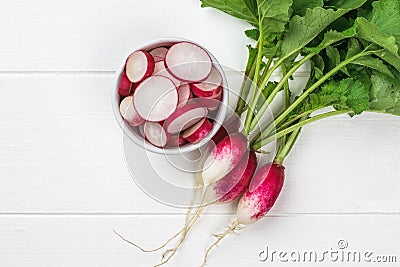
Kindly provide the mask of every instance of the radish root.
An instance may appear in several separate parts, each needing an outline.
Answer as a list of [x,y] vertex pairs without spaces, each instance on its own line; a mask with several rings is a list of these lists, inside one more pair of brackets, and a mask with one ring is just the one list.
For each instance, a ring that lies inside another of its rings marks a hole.
[[185,224],[183,228],[171,237],[168,240],[158,247],[153,249],[145,249],[142,247],[125,238],[120,234],[114,230],[112,231],[124,241],[133,246],[146,253],[155,252],[160,250],[164,248],[173,240],[186,230],[192,210],[192,208],[199,194],[200,190],[196,189],[195,193],[194,191],[194,196],[191,201],[190,205],[186,213],[185,222]]
[[201,267],[204,267],[206,264],[208,256],[212,249],[218,245],[225,237],[231,233],[235,232],[234,231],[243,229],[243,227],[239,225],[238,221],[235,220],[222,234],[214,235],[216,234],[212,235],[218,239],[215,242],[209,246],[205,253],[203,261],[201,265]]

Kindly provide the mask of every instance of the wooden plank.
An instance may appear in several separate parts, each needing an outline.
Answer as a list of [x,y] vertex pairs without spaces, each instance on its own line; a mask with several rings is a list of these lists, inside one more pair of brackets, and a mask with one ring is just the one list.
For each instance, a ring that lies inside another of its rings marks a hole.
[[[184,213],[183,209],[168,207],[150,198],[137,187],[130,176],[124,162],[121,132],[114,119],[110,104],[110,94],[113,77],[108,75],[0,75],[0,213]],[[286,163],[287,178],[283,192],[272,214],[303,213],[368,213],[373,212],[400,213],[400,199],[398,195],[400,166],[400,144],[398,140],[400,118],[376,114],[366,114],[351,119],[344,116],[317,123],[305,128],[299,141]],[[207,210],[212,213],[234,212],[234,205],[213,207]],[[142,170],[144,177],[147,171]]]
[[[183,216],[175,216],[5,216],[0,217],[0,266],[151,266],[159,262],[161,253],[144,254],[121,240],[113,233],[113,229],[144,246],[150,248],[158,245],[178,230],[184,220]],[[348,251],[372,252],[374,257],[379,255],[397,256],[397,263],[400,259],[398,247],[400,240],[400,216],[369,215],[341,216],[299,216],[269,217],[227,238],[210,254],[208,266],[264,266],[268,264],[280,266],[276,256],[274,261],[261,262],[258,258],[259,252],[268,247],[270,251],[299,251],[303,256],[305,251],[316,251],[320,260],[324,251]],[[180,251],[168,266],[199,266],[206,248],[213,240],[211,233],[220,233],[232,218],[231,216],[204,216],[190,234]],[[338,240],[345,240],[348,244],[348,248],[343,250],[338,249]],[[316,263],[304,262],[298,263],[288,262],[297,266],[309,266]],[[352,266],[364,266],[366,262],[360,263],[340,263]],[[323,266],[335,264],[326,256]],[[377,263],[368,263],[368,266],[383,266]],[[397,266],[395,262],[387,266]]]

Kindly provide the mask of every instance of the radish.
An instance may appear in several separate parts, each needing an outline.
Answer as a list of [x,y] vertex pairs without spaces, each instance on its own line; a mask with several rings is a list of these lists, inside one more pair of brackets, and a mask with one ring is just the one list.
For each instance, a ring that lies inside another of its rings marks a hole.
[[[207,187],[202,197],[200,205],[196,210],[192,217],[190,217],[191,213],[191,208],[188,209],[184,227],[176,234],[159,247],[152,250],[145,250],[139,246],[125,239],[117,233],[116,234],[124,240],[145,252],[150,252],[159,250],[166,246],[166,245],[180,234],[182,234],[177,244],[174,248],[165,251],[162,257],[161,263],[154,266],[160,266],[166,263],[173,257],[186,238],[188,233],[193,227],[206,207],[213,203],[206,203],[205,200],[206,196],[215,196],[217,200],[217,203],[228,203],[234,201],[244,193],[248,186],[254,174],[257,164],[257,158],[254,151],[248,153],[247,149],[243,156],[238,163],[228,174],[223,177],[212,187]],[[192,203],[193,205],[199,193],[196,189]],[[212,194],[207,194],[211,190]]]
[[163,147],[167,144],[168,140],[168,135],[160,123],[148,122],[147,121],[144,125],[144,133],[147,140],[152,144],[158,147]]
[[207,108],[210,111],[216,111],[221,103],[222,97],[222,90],[220,90],[219,93],[210,97],[200,97],[195,99],[194,101],[202,106]]
[[166,70],[164,63],[164,61],[160,61],[156,63],[155,62],[155,66],[154,75],[157,75],[166,77],[172,80],[176,87],[178,87],[181,83],[181,81],[177,79]]
[[212,67],[212,62],[210,57],[207,51],[195,44],[188,42],[180,42],[172,45],[166,54],[165,59],[165,64],[166,68],[173,76],[182,81],[189,82],[200,82],[205,80],[209,75],[211,71]]
[[247,190],[241,198],[238,205],[237,212],[237,219],[227,228],[223,234],[218,235],[217,239],[206,251],[203,263],[201,266],[205,265],[209,253],[213,247],[217,246],[222,239],[231,233],[242,228],[239,224],[247,225],[252,224],[265,216],[268,211],[273,207],[282,189],[285,177],[284,166],[278,163],[267,163],[257,171]]
[[213,127],[213,125],[208,119],[204,118],[189,128],[184,132],[182,137],[186,140],[193,144],[199,142],[205,138],[211,131]]
[[213,67],[211,70],[210,74],[206,80],[200,83],[192,83],[191,86],[192,91],[196,96],[201,97],[210,97],[215,95],[221,92],[222,87],[222,76],[220,72],[215,68]]
[[126,72],[127,76],[131,82],[136,83],[141,81],[153,74],[155,63],[154,59],[148,52],[142,51],[139,50],[132,53],[128,58],[126,64]]
[[234,167],[240,160],[247,150],[248,144],[247,138],[243,134],[239,133],[234,133],[236,134],[229,135],[220,141],[213,149],[210,154],[207,158],[204,165],[205,166],[202,173],[203,184],[208,185],[220,179],[233,169]]
[[139,115],[149,121],[157,122],[158,121],[162,121],[168,118],[176,109],[178,102],[178,94],[175,86],[172,81],[168,78],[161,76],[152,76],[147,78],[139,84],[134,93],[133,103],[135,108]]
[[205,117],[206,117],[208,112],[207,109],[201,106],[196,103],[188,103],[188,104],[180,107],[170,116],[165,120],[165,128],[169,134],[175,134],[186,129],[190,127]]
[[218,181],[212,186],[212,190],[208,190],[207,198],[207,202],[217,200],[217,203],[228,203],[233,201],[240,197],[247,189],[253,176],[257,166],[257,159],[256,154],[253,150],[244,155],[240,161],[228,174]]
[[159,61],[163,61],[168,50],[167,48],[163,47],[160,47],[152,49],[149,53],[152,55],[156,62]]
[[190,85],[188,84],[181,84],[178,88],[178,106],[184,105],[192,96],[191,95]]
[[129,124],[133,126],[137,126],[143,124],[145,121],[136,111],[133,105],[133,98],[132,96],[128,96],[123,99],[120,104],[120,112],[122,116]]
[[173,147],[178,147],[186,144],[187,142],[182,136],[182,135],[177,134],[175,135],[170,135],[169,138],[167,145]]
[[138,126],[138,128],[139,132],[144,139],[145,137],[144,128],[144,124],[142,124]]
[[240,128],[241,124],[240,118],[234,113],[224,121],[219,129],[216,134],[212,137],[212,141],[216,144],[217,144],[223,139],[230,134],[237,133],[238,133]]
[[119,86],[118,93],[121,96],[128,96],[131,94],[132,84],[132,83],[128,78],[126,74],[126,72],[122,72],[124,73],[122,74]]

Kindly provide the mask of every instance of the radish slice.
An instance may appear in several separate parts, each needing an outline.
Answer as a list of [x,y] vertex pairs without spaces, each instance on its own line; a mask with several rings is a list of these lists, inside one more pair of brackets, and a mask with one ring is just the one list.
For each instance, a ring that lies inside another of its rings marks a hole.
[[173,135],[169,136],[169,139],[167,144],[168,146],[177,147],[181,146],[187,143],[187,142],[182,136],[182,135],[175,134],[177,135]]
[[168,50],[167,48],[163,47],[159,47],[154,49],[149,52],[151,54],[155,60],[155,61],[164,60],[166,54]]
[[210,97],[206,97],[196,98],[194,100],[195,103],[197,103],[202,106],[207,108],[210,111],[216,111],[221,103],[222,97],[222,89],[218,94]]
[[146,122],[144,125],[144,133],[147,140],[152,144],[158,147],[164,147],[167,143],[168,139],[168,135],[162,126],[158,123],[150,122]]
[[171,46],[167,53],[165,57],[165,65],[167,69],[173,76],[182,81],[191,82],[200,82],[205,80],[209,75],[211,71],[212,66],[212,62],[210,57],[208,53],[202,48],[195,44],[188,42],[181,42],[175,44]]
[[182,136],[188,141],[193,144],[199,142],[205,138],[211,131],[213,127],[212,123],[211,123],[208,119],[204,118],[198,122],[194,125],[189,128],[184,132]]
[[165,68],[165,66],[164,61],[160,61],[155,64],[154,76],[155,75],[157,75],[166,77],[170,79],[174,82],[175,86],[178,87],[181,83],[181,81],[180,81],[170,74]]
[[144,128],[144,124],[142,124],[138,126],[139,130],[139,133],[143,136],[141,137],[145,138]]
[[120,112],[122,116],[129,124],[133,126],[137,126],[143,124],[145,121],[136,111],[133,105],[132,100],[133,102],[133,98],[132,96],[128,96],[123,99],[120,104]]
[[126,73],[130,81],[134,83],[144,80],[147,77],[153,74],[155,63],[154,58],[148,53],[144,51],[134,51],[128,58],[126,64]]
[[178,106],[186,104],[186,102],[190,99],[191,95],[190,85],[188,84],[181,84],[178,88]]
[[161,76],[151,76],[140,83],[136,89],[134,95],[134,101],[133,99],[134,106],[139,115],[149,121],[157,122],[158,121],[162,121],[168,118],[176,109],[178,101],[178,94],[175,86],[172,81],[168,78]]
[[213,67],[210,73],[210,74],[206,80],[200,83],[193,83],[191,86],[193,92],[196,96],[201,97],[210,97],[217,94],[221,91],[222,80],[222,76],[220,72],[215,68]]
[[118,94],[121,96],[129,96],[131,94],[132,84],[130,80],[128,78],[125,72],[124,72],[121,77],[120,83],[119,85]]
[[178,108],[165,122],[165,128],[168,133],[175,134],[186,129],[190,127],[205,117],[206,117],[208,112],[207,109],[195,103],[190,103]]

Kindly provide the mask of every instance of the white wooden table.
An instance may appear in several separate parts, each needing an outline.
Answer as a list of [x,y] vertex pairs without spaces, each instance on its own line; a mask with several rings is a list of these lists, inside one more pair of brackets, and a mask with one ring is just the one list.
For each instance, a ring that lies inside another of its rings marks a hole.
[[[182,226],[185,210],[166,206],[151,199],[134,184],[124,163],[122,149],[122,134],[114,119],[110,103],[110,96],[115,70],[125,55],[141,44],[159,37],[176,36],[192,39],[204,45],[224,64],[239,70],[245,65],[246,43],[243,32],[249,26],[211,9],[201,9],[198,0],[141,1],[81,0],[56,1],[44,0],[2,0],[0,4],[0,266],[151,266],[159,261],[160,254],[144,254],[115,237],[113,229],[147,247],[158,245]],[[365,114],[351,119],[345,116],[319,122],[305,128],[295,149],[286,162],[287,178],[281,197],[269,216],[262,221],[228,238],[210,255],[209,266],[262,266],[268,264],[258,260],[258,253],[267,245],[274,250],[315,250],[320,252],[330,248],[338,249],[337,240],[346,240],[351,250],[371,251],[379,255],[395,255],[400,262],[400,117],[373,114]],[[234,205],[211,207],[175,258],[168,266],[199,266],[205,249],[213,239],[210,234],[222,231],[234,216]],[[294,266],[309,266],[310,263],[290,263]],[[336,266],[348,266],[344,263],[331,263]],[[272,266],[284,265],[275,261]],[[382,266],[371,262],[368,266]],[[320,266],[331,265],[324,261]]]

